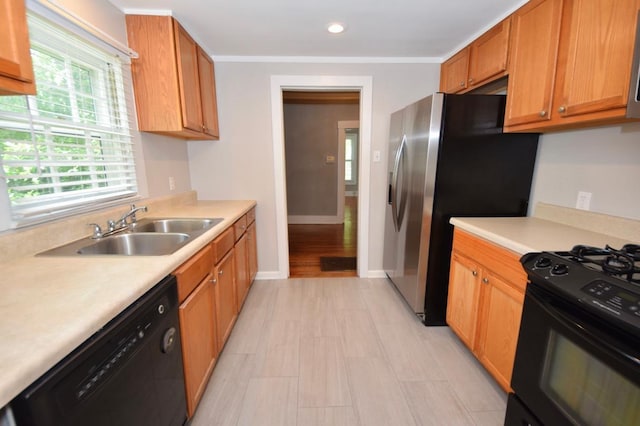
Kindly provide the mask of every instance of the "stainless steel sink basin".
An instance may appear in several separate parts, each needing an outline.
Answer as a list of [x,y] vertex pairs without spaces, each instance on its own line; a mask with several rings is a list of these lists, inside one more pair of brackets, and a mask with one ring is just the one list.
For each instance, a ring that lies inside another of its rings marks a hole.
[[195,218],[164,218],[160,219],[143,219],[136,223],[132,228],[132,232],[136,233],[141,232],[170,233],[200,233],[222,222],[223,218],[209,218],[205,219]]
[[223,218],[144,218],[132,225],[128,229],[117,234],[97,239],[86,238],[37,254],[41,256],[62,256],[95,255],[151,256],[171,254],[211,228],[223,221]]
[[121,234],[107,237],[87,246],[80,248],[77,253],[83,255],[122,255],[131,256],[140,255],[144,256],[163,255],[172,253],[185,244],[190,238],[189,234],[181,233],[130,233],[128,234]]

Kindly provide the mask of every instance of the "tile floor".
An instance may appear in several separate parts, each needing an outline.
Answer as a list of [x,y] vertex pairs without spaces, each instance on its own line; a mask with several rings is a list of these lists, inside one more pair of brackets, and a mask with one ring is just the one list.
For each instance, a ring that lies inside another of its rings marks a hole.
[[255,281],[232,333],[222,353],[191,426],[232,425],[270,426],[291,425],[335,426],[346,425],[503,425],[507,397],[448,327],[424,327],[405,305],[387,279],[333,278],[302,278],[285,280]]

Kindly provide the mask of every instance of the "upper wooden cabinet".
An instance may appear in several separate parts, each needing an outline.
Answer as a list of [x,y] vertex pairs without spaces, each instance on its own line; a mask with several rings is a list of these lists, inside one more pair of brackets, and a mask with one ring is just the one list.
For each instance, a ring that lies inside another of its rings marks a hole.
[[139,58],[132,60],[132,72],[138,119],[139,130],[188,139],[219,139],[218,126],[214,66],[212,61],[175,19],[167,16],[127,15],[126,20],[129,46],[138,52]]
[[505,114],[505,127],[518,125],[526,123],[537,123],[549,121],[551,114],[552,95],[554,84],[563,0],[532,0],[513,14],[512,23],[507,104]]
[[3,24],[2,42],[0,42],[0,95],[36,94],[36,88],[30,52],[30,46],[26,16],[25,4],[24,0],[4,0],[0,5],[0,20]]
[[511,61],[505,122],[505,131],[542,131],[582,127],[626,121],[626,112],[637,21],[637,12],[640,8],[640,0],[600,0],[596,2],[585,0],[535,0],[517,11],[514,20],[514,37],[511,49]]
[[508,62],[509,48],[509,40],[511,21],[509,17],[486,32],[468,46],[464,48],[442,64],[441,71],[440,91],[447,93],[459,93],[474,89],[506,75]]
[[509,17],[493,27],[473,42],[470,47],[470,52],[469,73],[468,80],[470,88],[474,88],[494,80],[502,77],[506,75],[508,61],[511,20]]
[[470,47],[467,46],[446,61],[442,63],[441,70],[440,91],[447,93],[458,93],[467,89],[468,85],[469,60],[470,56]]

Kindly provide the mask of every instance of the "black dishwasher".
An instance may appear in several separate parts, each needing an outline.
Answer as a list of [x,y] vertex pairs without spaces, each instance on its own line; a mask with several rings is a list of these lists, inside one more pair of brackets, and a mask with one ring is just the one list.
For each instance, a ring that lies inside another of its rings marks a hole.
[[168,276],[14,399],[11,405],[18,426],[152,426],[179,426],[186,423],[187,415],[178,319],[178,302],[175,276]]

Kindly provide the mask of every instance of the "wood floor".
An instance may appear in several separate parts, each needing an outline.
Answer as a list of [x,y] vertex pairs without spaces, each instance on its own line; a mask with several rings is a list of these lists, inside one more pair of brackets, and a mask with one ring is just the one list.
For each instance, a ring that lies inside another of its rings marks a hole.
[[357,197],[345,197],[345,220],[343,224],[299,225],[288,225],[290,278],[305,277],[336,277],[357,276],[357,270],[337,271],[321,271],[320,257],[324,256],[347,257],[357,257]]
[[353,278],[305,278],[299,279],[255,281],[233,331],[223,351],[190,426],[238,425],[265,426],[322,426],[358,425],[365,426],[444,425],[503,425],[507,397],[448,327],[424,327],[408,309],[388,280]]

